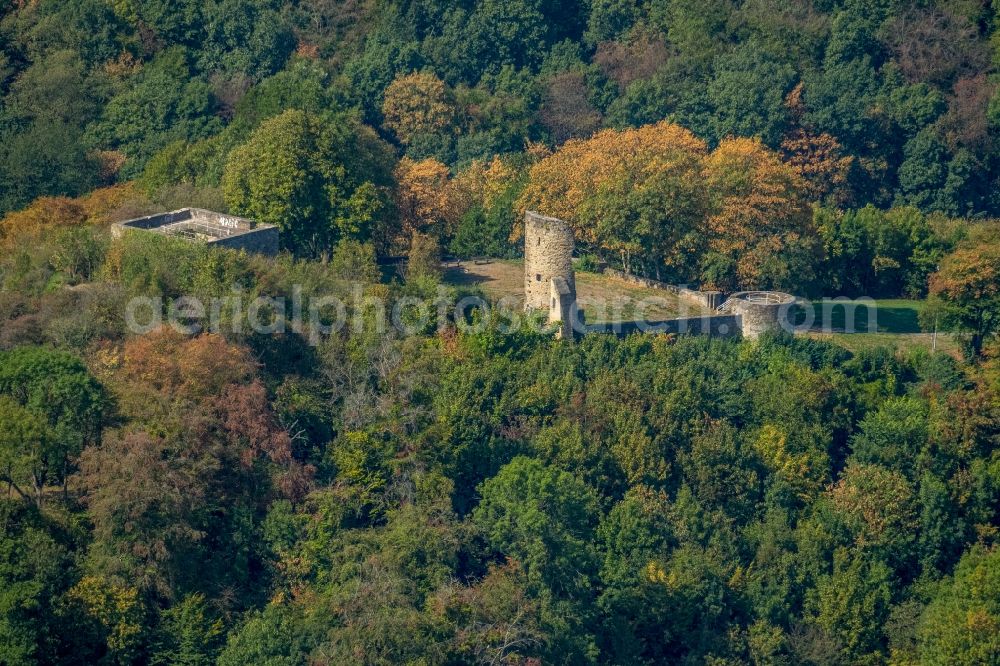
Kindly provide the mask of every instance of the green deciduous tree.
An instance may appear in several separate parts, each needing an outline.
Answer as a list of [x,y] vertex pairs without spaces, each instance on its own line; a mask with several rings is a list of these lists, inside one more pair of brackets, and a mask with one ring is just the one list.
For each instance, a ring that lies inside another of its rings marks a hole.
[[640,15],[639,3],[634,0],[598,0],[591,3],[587,24],[587,30],[584,37],[589,44],[596,45],[601,42],[619,38],[624,35]]
[[986,339],[1000,330],[1000,244],[997,240],[995,225],[989,224],[943,259],[938,271],[930,277],[930,293],[944,302],[949,308],[948,313],[956,325],[972,333],[972,349],[975,354],[979,354]]
[[231,152],[224,175],[223,188],[227,202],[233,211],[259,221],[278,225],[285,246],[297,252],[315,255],[327,251],[341,238],[366,239],[376,235],[380,225],[387,223],[392,215],[387,189],[391,183],[392,155],[387,146],[368,128],[347,116],[314,115],[306,112],[290,110],[263,123],[247,142]]
[[922,663],[967,665],[993,663],[1000,659],[1000,551],[976,548],[964,556],[956,569],[954,576],[944,581],[921,618],[919,629],[919,655]]
[[51,435],[41,415],[23,407],[7,396],[0,396],[0,470],[0,480],[7,485],[8,491],[13,489],[21,498],[40,503],[42,491],[48,476],[48,469],[58,452],[51,440]]
[[880,88],[878,76],[868,57],[846,61],[828,60],[823,69],[807,72],[804,77],[804,98],[806,110],[802,120],[809,127],[819,132],[829,133],[845,144],[852,151],[862,149],[874,136],[875,127],[870,112]]
[[80,195],[99,183],[98,162],[84,141],[84,127],[98,116],[108,82],[101,74],[89,71],[76,51],[65,49],[47,54],[25,70],[14,83],[0,106],[0,183],[0,214],[26,205],[38,195]]
[[474,512],[474,519],[494,549],[521,562],[530,580],[542,582],[559,596],[579,597],[586,594],[591,586],[597,563],[593,543],[596,513],[595,495],[590,488],[569,474],[526,457],[518,457],[501,469],[497,476],[485,482],[481,488],[482,500]]
[[[0,661],[9,664],[31,664],[59,661],[59,649],[66,644],[72,645],[77,626],[72,617],[66,623],[60,616],[61,597],[72,583],[74,573],[71,546],[57,527],[30,505],[16,501],[0,500],[0,628]],[[83,644],[75,655],[82,660],[87,660],[89,646]]]
[[772,59],[756,43],[750,42],[715,60],[715,74],[708,87],[708,97],[713,107],[713,127],[716,140],[730,136],[749,137],[759,137],[767,145],[777,148],[788,121],[788,111],[783,101],[793,82],[793,72],[791,68]]
[[123,152],[128,159],[122,173],[127,176],[137,175],[154,154],[173,141],[182,140],[192,141],[207,137],[221,128],[220,119],[214,115],[215,104],[209,84],[197,75],[191,63],[191,53],[179,46],[161,51],[152,61],[145,65],[129,86],[110,100],[104,109],[103,117],[89,130],[93,144]]
[[199,67],[204,71],[220,70],[229,76],[245,75],[254,80],[259,80],[280,70],[295,46],[295,39],[280,10],[280,3],[270,0],[241,1],[231,0],[211,0],[201,5],[202,18],[197,26],[205,32],[198,46]]
[[165,664],[191,666],[209,666],[216,663],[215,658],[220,648],[224,636],[222,621],[214,618],[203,594],[193,594],[187,596],[175,605],[163,612],[160,635],[155,642],[155,650],[151,659],[151,664]]
[[7,479],[15,483],[29,481],[38,502],[44,486],[49,483],[65,483],[75,460],[87,444],[96,442],[100,435],[107,403],[103,390],[80,360],[70,354],[41,348],[22,347],[8,352],[0,352],[0,418],[6,421],[3,437],[5,473],[15,478]]
[[928,418],[926,405],[920,400],[910,397],[889,399],[877,411],[868,413],[859,425],[859,432],[852,440],[852,458],[862,464],[875,464],[902,471],[912,478],[916,470],[917,458],[926,442],[928,433]]
[[850,663],[875,662],[885,657],[885,649],[881,626],[888,616],[892,596],[890,569],[880,561],[846,549],[838,549],[834,554],[832,572],[820,578],[815,589],[810,595],[808,604],[809,622],[821,632],[810,641],[801,641],[797,646],[797,656],[803,660],[831,658],[841,659]]

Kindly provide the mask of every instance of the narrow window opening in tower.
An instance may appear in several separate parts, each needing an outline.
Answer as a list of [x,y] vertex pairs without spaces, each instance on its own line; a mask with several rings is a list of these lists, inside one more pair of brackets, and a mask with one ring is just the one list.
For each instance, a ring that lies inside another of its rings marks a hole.
[[541,281],[541,276],[540,274],[536,274],[536,281]]

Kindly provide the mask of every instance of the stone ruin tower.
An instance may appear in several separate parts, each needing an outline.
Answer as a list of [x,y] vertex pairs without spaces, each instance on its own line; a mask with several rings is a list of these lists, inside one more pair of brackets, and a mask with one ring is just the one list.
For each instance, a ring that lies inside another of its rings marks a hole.
[[572,339],[573,329],[573,319],[576,315],[576,288],[572,257],[575,245],[572,229],[564,221],[529,211],[525,215],[524,237],[525,297],[525,309],[548,310],[550,322],[561,324],[557,334],[560,338]]
[[738,315],[742,337],[754,340],[769,331],[789,330],[793,320],[791,309],[796,306],[797,300],[794,296],[783,292],[765,291],[748,291],[733,293],[717,310],[721,313]]

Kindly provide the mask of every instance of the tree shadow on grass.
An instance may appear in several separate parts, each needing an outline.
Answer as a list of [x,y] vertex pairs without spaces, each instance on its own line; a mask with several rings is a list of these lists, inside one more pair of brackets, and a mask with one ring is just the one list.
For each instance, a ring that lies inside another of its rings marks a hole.
[[[873,320],[873,314],[867,306],[847,307],[840,305],[826,306],[828,321],[824,321],[824,304],[814,304],[815,318],[812,329],[830,332],[876,333],[909,334],[922,332],[919,323],[919,311],[916,305],[895,304],[878,304],[875,308],[877,323]],[[846,326],[848,315],[853,319],[853,326]]]

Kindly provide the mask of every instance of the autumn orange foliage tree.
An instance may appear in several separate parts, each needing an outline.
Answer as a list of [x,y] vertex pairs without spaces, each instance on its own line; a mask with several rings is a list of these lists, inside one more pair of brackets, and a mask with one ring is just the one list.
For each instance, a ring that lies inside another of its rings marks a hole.
[[[220,425],[230,444],[237,448],[240,459],[248,466],[260,455],[280,465],[291,463],[289,436],[278,425],[268,407],[266,392],[257,375],[258,365],[247,348],[227,342],[222,336],[212,333],[189,338],[168,327],[162,327],[147,335],[128,341],[115,361],[110,383],[116,390],[121,408],[132,416],[133,421],[144,421],[157,429],[177,427],[172,418],[182,411],[186,414],[201,409]],[[191,426],[190,421],[180,427]]]
[[109,365],[113,370],[111,384],[120,388],[120,403],[125,410],[148,415],[155,396],[186,402],[197,403],[213,395],[218,395],[227,385],[250,382],[257,367],[246,349],[228,343],[219,335],[204,335],[189,339],[170,327],[163,327],[146,335],[132,339],[122,349],[120,355],[110,360]]
[[413,232],[441,234],[445,232],[447,224],[455,219],[455,202],[450,184],[448,167],[434,159],[415,161],[409,158],[402,158],[395,170],[397,206],[401,220],[401,236],[404,241],[412,236]]
[[725,289],[782,287],[793,288],[809,281],[813,256],[818,246],[805,197],[806,183],[793,166],[755,139],[726,139],[711,154],[702,140],[677,125],[663,122],[634,129],[603,131],[586,140],[572,140],[534,166],[519,203],[521,209],[531,209],[566,220],[574,226],[578,242],[620,262],[625,269],[675,281],[694,282]]
[[824,201],[831,205],[842,206],[850,204],[849,176],[856,159],[852,156],[843,154],[842,146],[833,136],[823,133],[816,135],[799,130],[784,138],[781,147],[786,162],[796,169],[804,179],[808,198],[813,201]]
[[44,230],[81,225],[85,223],[100,225],[127,218],[132,211],[144,210],[145,199],[131,183],[97,189],[85,196],[76,198],[60,197],[40,197],[23,210],[9,213],[0,220],[0,247],[9,246],[19,239],[34,237]]
[[518,178],[518,170],[507,161],[495,156],[491,161],[475,160],[455,177],[452,182],[452,199],[459,214],[472,207],[477,206],[490,210]]
[[463,170],[451,178],[448,167],[436,159],[415,160],[405,157],[397,165],[394,176],[397,183],[396,202],[401,220],[400,232],[396,240],[399,247],[408,247],[417,233],[442,240],[460,235],[469,229],[459,229],[463,216],[473,211],[487,212],[501,206],[509,212],[509,204],[523,180],[523,170],[506,159],[496,156],[491,160],[474,160]]
[[787,288],[810,281],[820,248],[810,209],[804,197],[805,186],[799,173],[756,139],[725,139],[705,161],[704,177],[711,201],[711,213],[707,221],[710,248],[709,267],[705,275],[709,283],[718,288],[730,290],[741,288]]
[[[100,373],[117,398],[118,409],[130,424],[122,431],[109,431],[101,446],[87,448],[80,460],[80,483],[96,529],[105,545],[117,547],[115,551],[95,553],[97,563],[109,573],[123,576],[168,597],[196,582],[199,575],[184,568],[206,533],[231,533],[239,528],[240,512],[252,512],[255,503],[273,486],[274,493],[300,500],[308,489],[312,470],[292,459],[292,440],[273,414],[264,384],[257,378],[257,364],[246,348],[226,342],[220,335],[184,336],[167,326],[127,342],[119,351],[103,354]],[[240,548],[238,542],[220,548],[224,561],[226,548]],[[232,566],[219,560],[218,567]]]
[[82,205],[77,200],[66,197],[40,197],[25,209],[8,214],[0,222],[0,239],[7,244],[12,243],[15,238],[22,235],[34,235],[43,229],[78,225],[83,223],[86,219],[86,213]]
[[662,266],[670,267],[673,278],[687,279],[693,277],[692,251],[699,243],[698,225],[704,217],[707,202],[700,171],[707,146],[689,131],[667,121],[634,129],[602,131],[585,140],[570,140],[557,151],[534,165],[530,173],[530,180],[519,201],[520,209],[531,209],[566,220],[574,227],[579,241],[586,246],[618,256],[626,269],[649,268],[658,273]]
[[931,275],[929,283],[931,295],[947,304],[949,317],[957,326],[972,333],[972,350],[976,355],[981,354],[985,340],[1000,331],[1000,224],[989,223],[981,227],[955,250],[941,261],[938,271]]

